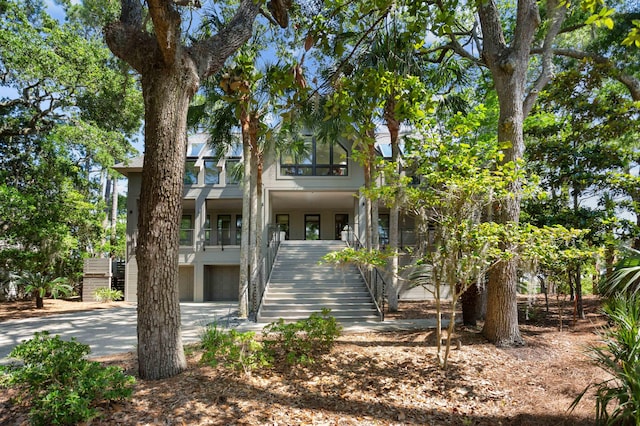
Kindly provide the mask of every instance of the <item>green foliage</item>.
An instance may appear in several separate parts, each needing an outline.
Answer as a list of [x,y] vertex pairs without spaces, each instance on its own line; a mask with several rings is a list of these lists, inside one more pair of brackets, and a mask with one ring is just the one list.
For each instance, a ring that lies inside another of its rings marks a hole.
[[369,250],[364,248],[357,250],[351,247],[348,247],[342,250],[331,252],[323,256],[320,262],[323,263],[333,264],[337,266],[354,263],[368,268],[381,267],[385,267],[389,254],[375,250]]
[[623,45],[628,46],[635,45],[635,47],[640,47],[640,20],[632,20],[634,27],[630,30],[627,36],[622,43]]
[[123,296],[124,296],[122,291],[104,287],[106,288],[100,288],[95,291],[95,297],[98,302],[110,302],[122,300]]
[[342,327],[330,314],[330,309],[324,308],[321,313],[312,313],[309,318],[286,324],[282,318],[265,326],[263,330],[263,342],[265,350],[276,360],[284,360],[289,364],[307,364],[314,363],[319,355],[330,351],[336,338],[340,336]]
[[25,293],[36,297],[36,308],[42,308],[42,299],[49,294],[54,298],[71,294],[73,290],[73,286],[69,285],[67,279],[62,277],[52,278],[46,273],[26,271],[17,277],[16,284],[21,287]]
[[640,299],[638,295],[626,295],[620,294],[611,299],[604,307],[604,311],[613,326],[603,332],[602,337],[603,346],[591,347],[591,353],[593,362],[612,377],[599,383],[591,384],[572,402],[571,409],[575,407],[584,396],[588,390],[594,388],[596,393],[596,423],[600,425],[640,425]]
[[207,326],[201,338],[201,344],[204,351],[200,362],[213,366],[221,364],[236,371],[242,371],[246,374],[258,368],[269,366],[270,362],[268,355],[264,350],[263,345],[255,339],[255,332],[247,332],[241,333],[233,329],[227,330],[221,329],[215,324]]
[[10,357],[20,360],[23,364],[0,367],[2,374],[0,384],[6,387],[15,387],[20,393],[20,398],[25,398],[31,405],[31,422],[37,425],[60,424],[75,424],[92,419],[97,415],[96,405],[105,401],[113,401],[129,398],[132,394],[135,378],[126,375],[117,367],[103,367],[99,363],[89,361],[84,358],[90,351],[89,346],[74,341],[62,341],[59,336],[51,337],[48,332],[35,333],[33,338],[18,345],[10,352]]
[[618,294],[640,295],[640,251],[629,248],[625,248],[628,254],[618,262],[612,275],[599,283],[599,293],[607,297],[612,297]]
[[0,224],[3,231],[3,246],[0,250],[0,268],[14,272],[26,270],[49,272],[57,276],[73,277],[81,274],[83,257],[102,251],[104,209],[94,171],[103,170],[128,156],[133,151],[128,139],[139,130],[143,109],[138,80],[133,77],[129,69],[113,58],[103,41],[101,24],[118,15],[119,3],[114,1],[62,2],[69,19],[59,20],[49,16],[43,1],[9,0],[1,3],[0,16],[3,24],[0,28],[0,69],[3,86],[10,89],[0,103]]
[[246,332],[242,333],[232,329],[228,330],[219,328],[217,324],[209,325],[205,330],[201,338],[201,346],[204,351],[200,362],[213,366],[223,365],[236,371],[241,371],[247,374],[256,369],[270,366],[276,361],[284,360],[289,364],[307,364],[314,363],[319,355],[330,351],[336,338],[340,335],[342,327],[330,314],[330,309],[323,309],[321,313],[312,313],[309,318],[292,323],[285,323],[283,319],[271,323],[263,328],[262,342],[255,340],[255,332]]

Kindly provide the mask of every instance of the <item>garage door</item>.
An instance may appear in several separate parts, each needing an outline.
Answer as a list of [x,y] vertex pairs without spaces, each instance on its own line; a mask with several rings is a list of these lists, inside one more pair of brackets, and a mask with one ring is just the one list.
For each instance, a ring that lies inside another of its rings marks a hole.
[[204,288],[204,301],[238,301],[239,273],[239,266],[235,265],[230,266],[206,265],[204,273],[205,277]]

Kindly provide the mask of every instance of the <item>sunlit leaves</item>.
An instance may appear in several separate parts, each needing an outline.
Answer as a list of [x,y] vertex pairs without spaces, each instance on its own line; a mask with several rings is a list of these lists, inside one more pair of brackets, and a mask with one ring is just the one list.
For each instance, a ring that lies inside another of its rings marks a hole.
[[632,22],[634,26],[630,31],[626,38],[622,42],[623,45],[628,46],[635,45],[635,47],[640,47],[640,20],[633,20]]

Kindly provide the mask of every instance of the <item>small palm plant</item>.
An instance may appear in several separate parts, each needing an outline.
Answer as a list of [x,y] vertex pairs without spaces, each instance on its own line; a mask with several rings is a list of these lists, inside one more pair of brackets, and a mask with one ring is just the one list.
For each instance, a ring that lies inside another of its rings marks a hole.
[[617,264],[613,273],[610,277],[600,282],[599,287],[600,294],[609,297],[619,293],[624,293],[635,294],[640,293],[640,251],[625,246],[624,250],[627,254]]
[[579,402],[589,389],[595,388],[596,396],[596,423],[600,425],[640,425],[640,295],[620,293],[612,298],[604,306],[605,313],[613,325],[602,334],[603,345],[591,348],[593,362],[612,377],[599,383],[592,383],[577,397],[571,405],[571,409],[575,408]]
[[71,293],[73,288],[67,281],[67,279],[62,277],[52,278],[47,274],[39,272],[24,271],[17,279],[17,284],[23,287],[25,293],[34,295],[36,300],[36,308],[41,310],[44,306],[44,298],[48,293],[54,298],[67,295]]

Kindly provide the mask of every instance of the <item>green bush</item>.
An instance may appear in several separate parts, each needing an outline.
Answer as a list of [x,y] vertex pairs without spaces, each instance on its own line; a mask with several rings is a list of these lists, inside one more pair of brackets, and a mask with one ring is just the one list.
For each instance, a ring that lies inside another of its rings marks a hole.
[[109,288],[100,288],[96,290],[94,294],[97,301],[102,303],[122,300],[123,296],[122,291]]
[[601,334],[603,345],[590,348],[594,363],[609,374],[611,378],[601,382],[589,385],[573,402],[571,408],[575,407],[589,389],[595,388],[596,394],[596,423],[600,425],[640,425],[640,295],[627,295],[619,294],[605,304],[604,311],[612,326]]
[[269,359],[260,342],[256,341],[254,332],[246,332],[242,333],[232,329],[228,331],[218,328],[217,323],[206,327],[201,339],[201,343],[204,350],[201,362],[214,366],[220,364],[238,371],[243,371],[248,374],[255,369],[269,365]]
[[330,351],[336,338],[340,336],[343,327],[330,315],[330,310],[325,308],[321,313],[312,313],[309,318],[292,323],[285,323],[283,319],[268,324],[263,330],[263,343],[266,351],[275,359],[283,359],[290,364],[307,364],[315,362],[315,358],[319,355]]
[[32,423],[38,425],[54,424],[59,425],[74,424],[91,419],[97,415],[96,404],[128,398],[132,396],[134,377],[125,375],[119,367],[103,367],[97,362],[91,362],[84,358],[90,351],[89,346],[75,341],[62,341],[59,336],[51,337],[47,331],[36,333],[33,338],[18,345],[10,352],[10,357],[21,360],[23,364],[16,364],[0,367],[0,384],[4,387],[15,387],[19,392],[19,398],[24,399],[31,404],[30,414]]

